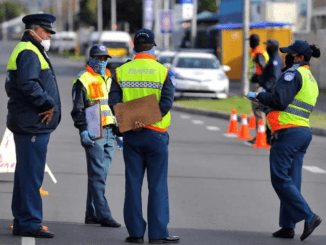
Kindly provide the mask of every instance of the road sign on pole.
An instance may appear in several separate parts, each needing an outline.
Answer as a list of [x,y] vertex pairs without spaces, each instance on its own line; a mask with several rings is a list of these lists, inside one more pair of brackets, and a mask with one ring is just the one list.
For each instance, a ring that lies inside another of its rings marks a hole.
[[161,33],[165,34],[169,34],[173,32],[173,14],[171,10],[167,11],[160,11],[159,16],[159,21],[160,29]]

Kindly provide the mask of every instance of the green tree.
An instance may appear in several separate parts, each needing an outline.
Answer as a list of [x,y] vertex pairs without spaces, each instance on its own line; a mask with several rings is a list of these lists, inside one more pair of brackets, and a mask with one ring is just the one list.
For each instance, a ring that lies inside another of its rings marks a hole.
[[95,27],[97,27],[97,0],[81,0],[80,3],[80,9],[79,20],[85,24],[87,25],[91,25]]
[[204,11],[208,11],[215,12],[217,11],[216,0],[197,0],[199,1],[198,4],[198,13],[200,13]]
[[7,21],[14,18],[19,16],[22,14],[28,14],[29,12],[27,8],[23,5],[19,3],[8,1],[6,1],[0,4],[0,21]]

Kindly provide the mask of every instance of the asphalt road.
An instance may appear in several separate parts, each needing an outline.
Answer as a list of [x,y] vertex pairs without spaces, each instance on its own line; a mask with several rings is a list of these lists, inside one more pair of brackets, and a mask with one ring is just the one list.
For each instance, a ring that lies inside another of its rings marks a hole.
[[[297,225],[296,234],[294,240],[284,240],[271,237],[271,233],[278,229],[279,201],[270,183],[268,156],[270,151],[263,149],[253,149],[237,139],[223,136],[229,122],[225,120],[172,111],[172,124],[169,130],[170,137],[169,176],[170,222],[169,227],[171,235],[179,235],[181,239],[180,244],[199,245],[264,245],[303,244],[299,239],[303,229],[303,221]],[[122,211],[124,195],[124,167],[122,153],[116,150],[111,170],[107,180],[106,193],[114,218],[122,223],[122,227],[118,229],[83,224],[85,212],[87,179],[85,154],[79,140],[78,130],[74,128],[70,113],[72,107],[71,94],[71,87],[74,76],[83,68],[84,62],[75,62],[59,57],[52,57],[52,61],[59,83],[63,110],[62,120],[58,128],[51,136],[47,158],[47,162],[58,182],[54,184],[47,173],[42,187],[49,192],[49,196],[43,196],[44,223],[56,234],[54,239],[37,239],[12,236],[9,227],[12,223],[11,202],[13,183],[13,174],[0,174],[0,245],[34,244],[39,245],[79,245],[126,244],[122,241],[128,235],[124,224]],[[316,245],[326,244],[326,209],[325,174],[313,172],[303,169],[302,192],[312,209],[325,220],[304,243]],[[325,137],[314,136],[305,158],[304,167],[313,166],[326,171]],[[7,98],[4,89],[0,89],[0,132],[5,130]],[[5,82],[5,67],[9,54],[10,48],[0,48],[3,57],[0,61],[0,80]],[[147,184],[145,180],[143,188],[143,205],[147,202]],[[146,217],[146,205],[142,209]]]

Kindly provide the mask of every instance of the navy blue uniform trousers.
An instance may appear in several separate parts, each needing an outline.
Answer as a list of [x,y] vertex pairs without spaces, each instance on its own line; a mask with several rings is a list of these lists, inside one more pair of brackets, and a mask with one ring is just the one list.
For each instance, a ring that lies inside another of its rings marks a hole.
[[280,227],[289,228],[295,228],[295,224],[305,219],[308,219],[314,215],[301,193],[303,158],[312,139],[312,133],[310,128],[306,127],[294,127],[283,130],[279,130],[275,132],[275,139],[272,145],[270,153],[270,163],[271,179],[272,185],[278,196],[281,201],[279,223]]
[[125,175],[126,179],[125,188],[124,219],[129,235],[133,237],[143,237],[146,229],[146,222],[143,217],[142,210],[142,203],[141,192],[145,170],[147,169],[147,177],[149,193],[147,210],[148,232],[149,239],[160,239],[168,237],[169,235],[167,226],[169,222],[169,205],[167,180],[168,174],[168,149],[169,137],[167,132],[162,133],[145,128],[138,132],[130,131],[123,134],[123,153],[125,164]]
[[32,135],[14,134],[14,138],[16,150],[16,165],[14,179],[14,185],[12,201],[12,211],[14,218],[14,232],[23,232],[31,230],[41,226],[43,217],[42,212],[42,201],[39,189],[42,185],[45,169],[47,148],[50,136],[50,134],[40,134]]

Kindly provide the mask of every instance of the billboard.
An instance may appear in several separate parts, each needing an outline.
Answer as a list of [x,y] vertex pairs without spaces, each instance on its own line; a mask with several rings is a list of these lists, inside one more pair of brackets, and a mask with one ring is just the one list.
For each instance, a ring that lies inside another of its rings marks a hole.
[[243,13],[244,1],[242,0],[221,0],[220,3],[220,24],[233,23],[242,23],[243,19]]

